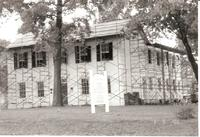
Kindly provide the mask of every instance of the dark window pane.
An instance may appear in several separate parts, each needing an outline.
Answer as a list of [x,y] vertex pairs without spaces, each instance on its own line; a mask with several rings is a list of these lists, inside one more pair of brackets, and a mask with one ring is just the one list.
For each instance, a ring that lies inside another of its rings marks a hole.
[[108,93],[111,93],[111,82],[109,77],[108,80]]
[[89,94],[89,83],[88,79],[81,79],[82,89],[82,94]]
[[32,66],[33,68],[36,67],[36,63],[35,52],[32,52]]
[[79,60],[79,46],[75,46],[75,62],[77,63],[81,62]]
[[17,69],[18,67],[18,54],[16,53],[14,53],[14,69]]
[[160,66],[160,54],[161,53],[157,52],[157,65]]
[[148,51],[148,63],[151,64],[152,62],[151,54],[151,50],[149,48]]
[[38,82],[38,97],[44,97],[44,83],[42,82]]
[[96,50],[97,54],[96,52],[97,57],[97,61],[100,61],[101,59],[100,46],[101,45],[97,45]]
[[23,83],[19,83],[19,86],[20,98],[25,98],[26,96],[26,87],[24,81]]
[[169,67],[169,54],[170,53],[166,52],[166,62]]

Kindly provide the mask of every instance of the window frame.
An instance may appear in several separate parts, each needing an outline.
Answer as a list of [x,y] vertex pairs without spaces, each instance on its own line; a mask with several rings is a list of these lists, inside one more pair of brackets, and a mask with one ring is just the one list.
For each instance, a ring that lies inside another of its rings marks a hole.
[[91,62],[91,54],[92,50],[91,52],[91,46],[75,46],[75,62],[78,63],[86,63]]
[[113,42],[108,42],[106,43],[105,42],[98,44],[96,47],[97,62],[100,61],[112,61],[113,59]]
[[37,52],[33,51],[32,54],[32,68],[39,67],[46,67],[47,63],[47,56],[45,51],[41,51]]
[[37,82],[38,90],[38,97],[44,97],[44,82],[40,81],[41,82]]
[[61,54],[61,63],[66,64],[68,64],[68,57],[67,50],[63,50]]
[[26,86],[25,82],[21,82],[20,84],[19,82],[19,97],[22,98],[26,98]]
[[28,52],[18,52],[20,53],[14,52],[14,69],[28,68]]
[[161,78],[158,78],[158,90],[161,91],[162,89],[162,83]]
[[149,89],[152,90],[153,90],[153,78],[151,77],[149,77]]
[[87,78],[83,78],[81,79],[82,93],[84,95],[88,95],[89,93],[89,79]]

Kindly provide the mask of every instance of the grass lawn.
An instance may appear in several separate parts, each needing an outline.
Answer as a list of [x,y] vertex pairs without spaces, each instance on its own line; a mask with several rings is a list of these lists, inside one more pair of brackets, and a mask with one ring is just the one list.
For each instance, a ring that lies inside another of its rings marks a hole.
[[41,135],[149,135],[153,136],[158,135],[163,136],[167,135],[180,136],[198,136],[198,130],[197,105],[191,105],[195,110],[196,114],[196,118],[187,120],[180,120],[176,118],[176,113],[182,106],[175,106],[169,105],[165,106],[157,105],[150,105],[146,106],[132,106],[110,107],[110,113],[104,113],[104,107],[97,107],[95,114],[91,114],[89,106],[80,107],[76,106],[59,107],[37,108],[29,109],[7,110],[0,110],[0,134],[3,135]]

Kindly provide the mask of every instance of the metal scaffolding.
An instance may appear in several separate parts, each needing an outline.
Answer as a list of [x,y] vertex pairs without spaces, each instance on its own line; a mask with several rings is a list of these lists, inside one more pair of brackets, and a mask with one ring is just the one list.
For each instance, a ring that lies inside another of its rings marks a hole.
[[[118,22],[114,22],[112,28],[107,27],[115,33],[115,35],[106,35],[99,36],[99,34],[95,25],[93,37],[86,39],[84,45],[91,42],[91,51],[93,55],[92,62],[94,63],[88,62],[74,63],[70,64],[70,61],[74,62],[74,56],[75,52],[74,47],[65,47],[68,52],[68,64],[62,64],[62,70],[61,74],[63,84],[67,93],[63,93],[63,97],[66,105],[86,105],[90,104],[90,98],[89,94],[82,95],[82,78],[89,78],[88,69],[92,69],[96,71],[95,73],[101,73],[106,70],[110,78],[111,92],[109,95],[109,100],[112,105],[125,105],[125,94],[130,93],[138,93],[139,97],[143,103],[158,103],[162,100],[167,101],[171,101],[175,99],[180,99],[185,91],[190,89],[183,81],[183,72],[185,68],[181,65],[184,59],[181,54],[176,52],[176,50],[168,50],[162,46],[146,45],[144,41],[139,34],[133,38],[127,40],[123,35],[118,33],[121,29]],[[2,78],[8,81],[7,86],[3,88],[7,94],[7,103],[10,108],[25,108],[47,106],[51,106],[52,102],[53,78],[53,60],[51,56],[53,54],[46,54],[47,63],[45,67],[35,67],[37,68],[30,67],[31,56],[28,57],[29,68],[13,69],[14,64],[13,57],[14,52],[24,51],[24,47],[14,49],[10,49],[7,51],[7,55],[3,61],[7,63],[7,77]],[[102,42],[113,41],[113,60],[109,61],[97,61],[96,57],[96,46]],[[26,98],[19,98],[19,88],[18,84],[21,82],[26,82]],[[44,97],[38,97],[38,88],[36,84],[42,80],[44,83]],[[34,47],[29,47],[27,51],[32,53]],[[151,53],[151,62],[149,62],[149,50]],[[174,63],[173,61],[174,56],[176,61]],[[167,60],[166,53],[169,55]],[[159,59],[159,65],[157,64]]]

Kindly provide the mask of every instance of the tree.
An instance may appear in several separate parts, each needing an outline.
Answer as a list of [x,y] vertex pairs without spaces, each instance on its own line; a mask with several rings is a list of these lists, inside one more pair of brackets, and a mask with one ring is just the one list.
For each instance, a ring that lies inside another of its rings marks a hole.
[[[178,39],[182,41],[184,47],[178,47],[185,50],[187,54],[188,59],[190,63],[196,79],[198,83],[198,66],[194,57],[198,55],[197,49],[198,47],[197,40],[198,34],[197,23],[197,0],[140,0],[136,1],[128,0],[124,0],[119,2],[115,2],[111,1],[104,1],[100,4],[99,9],[101,15],[100,19],[104,19],[101,21],[113,20],[125,18],[131,19],[130,23],[127,26],[128,28],[125,33],[128,35],[133,35],[135,28],[139,29],[140,35],[141,33],[146,40],[144,41],[148,44],[149,42],[147,38],[149,36],[155,38],[159,37],[161,33],[167,35],[168,33],[172,33],[176,35]],[[110,8],[105,8],[108,4]],[[136,11],[134,15],[131,12]]]
[[[17,0],[0,0],[1,4],[0,5],[0,10],[1,16],[6,16],[8,12],[10,13],[15,12],[19,13],[20,16],[23,23],[19,31],[21,33],[26,33],[30,32],[34,33],[37,38],[38,35],[41,39],[35,47],[38,49],[42,49],[45,44],[45,49],[47,49],[53,53],[54,71],[54,85],[53,102],[53,106],[62,106],[63,104],[62,100],[61,85],[61,50],[65,45],[70,44],[74,42],[76,38],[73,36],[78,36],[81,38],[85,32],[88,32],[89,26],[87,18],[78,18],[74,19],[74,22],[70,23],[64,23],[62,17],[67,15],[74,11],[78,8],[83,8],[88,10],[88,6],[89,2],[88,0],[58,0],[55,2],[52,0],[40,0],[36,2],[35,1]],[[64,43],[65,40],[68,43]]]
[[136,20],[138,24],[139,24],[144,27],[145,26],[151,30],[158,34],[160,32],[164,33],[168,32],[173,33],[182,41],[184,47],[180,47],[186,51],[188,59],[190,63],[196,78],[196,79],[198,83],[198,66],[194,57],[195,53],[197,56],[197,46],[198,48],[197,41],[198,34],[197,29],[197,5],[198,5],[196,0],[145,0],[141,0],[136,3],[135,2],[135,6],[138,11],[137,15],[132,20]]

